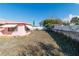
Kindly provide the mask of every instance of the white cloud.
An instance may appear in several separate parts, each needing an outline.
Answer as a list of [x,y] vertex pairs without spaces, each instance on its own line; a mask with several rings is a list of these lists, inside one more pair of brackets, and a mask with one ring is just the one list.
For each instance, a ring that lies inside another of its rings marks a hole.
[[64,17],[63,21],[67,22],[71,22],[69,21],[74,17],[79,17],[79,15],[74,15],[70,14],[65,18]]
[[79,3],[73,3],[75,4],[79,4]]

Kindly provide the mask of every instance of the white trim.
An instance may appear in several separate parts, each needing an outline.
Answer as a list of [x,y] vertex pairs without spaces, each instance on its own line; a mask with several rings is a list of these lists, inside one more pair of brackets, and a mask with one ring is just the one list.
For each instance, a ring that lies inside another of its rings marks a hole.
[[4,25],[0,26],[1,27],[16,27],[16,24],[6,24],[8,25]]

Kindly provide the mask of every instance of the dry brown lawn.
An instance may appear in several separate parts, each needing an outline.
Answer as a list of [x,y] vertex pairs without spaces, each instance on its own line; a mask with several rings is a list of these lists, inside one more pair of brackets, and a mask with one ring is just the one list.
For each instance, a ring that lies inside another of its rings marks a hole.
[[5,56],[50,56],[53,55],[51,56],[56,55],[54,56],[58,55],[56,56],[61,55],[65,55],[63,53],[59,48],[59,47],[54,40],[47,32],[43,31],[37,31],[39,30],[35,31],[32,31],[32,33],[30,35],[21,37],[17,36],[19,37],[0,37],[0,55]]

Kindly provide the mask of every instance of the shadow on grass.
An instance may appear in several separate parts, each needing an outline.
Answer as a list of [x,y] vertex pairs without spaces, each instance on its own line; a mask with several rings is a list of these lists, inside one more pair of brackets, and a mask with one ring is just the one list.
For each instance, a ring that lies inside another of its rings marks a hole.
[[[40,44],[36,46],[30,45],[27,46],[29,47],[24,47],[23,45],[23,49],[25,50],[19,51],[18,55],[21,56],[58,56],[62,55],[60,56],[64,55],[57,49],[54,49],[52,45],[50,44],[46,44],[39,42],[37,43]],[[21,50],[21,49],[20,48],[20,50]]]
[[74,56],[78,56],[79,54],[79,42],[77,42],[66,36],[62,34],[52,31],[46,31],[56,42],[59,46],[62,51],[65,55]]
[[39,42],[41,48],[45,51],[43,55],[48,56],[63,56],[64,54],[58,49],[52,48],[54,47],[50,44],[46,44]]

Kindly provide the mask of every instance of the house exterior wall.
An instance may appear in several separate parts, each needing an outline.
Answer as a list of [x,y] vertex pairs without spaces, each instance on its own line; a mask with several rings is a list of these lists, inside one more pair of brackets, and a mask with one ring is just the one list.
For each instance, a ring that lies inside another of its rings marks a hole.
[[2,32],[2,34],[7,35],[5,34],[9,34],[8,29],[9,28],[6,28],[0,32]]
[[0,36],[22,36],[30,34],[30,30],[28,31],[25,30],[25,24],[21,23],[20,23],[16,25],[16,30],[11,32],[12,31],[7,31],[10,29],[7,27],[3,29],[5,30],[0,31]]
[[23,25],[18,25],[17,27],[17,31],[15,31],[11,34],[14,36],[23,36],[29,34],[30,34],[30,30],[28,31],[25,30],[25,26]]

